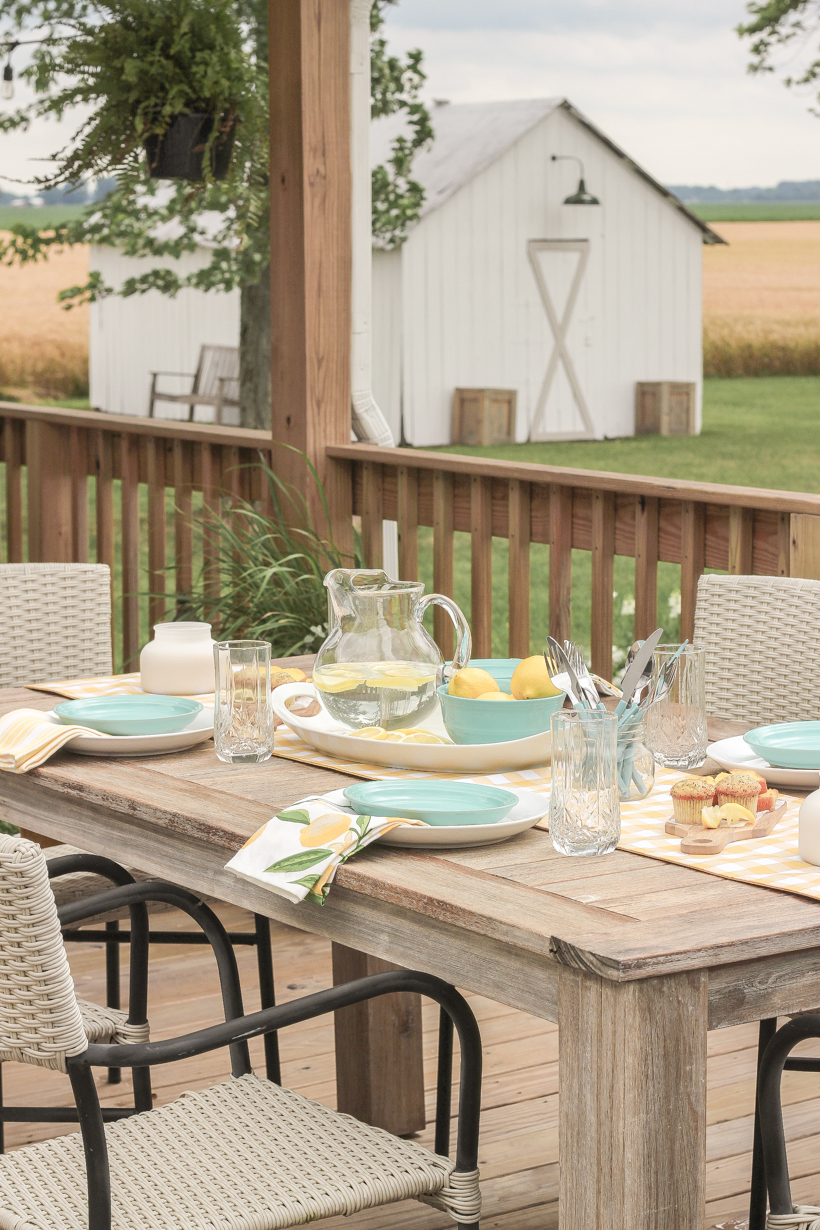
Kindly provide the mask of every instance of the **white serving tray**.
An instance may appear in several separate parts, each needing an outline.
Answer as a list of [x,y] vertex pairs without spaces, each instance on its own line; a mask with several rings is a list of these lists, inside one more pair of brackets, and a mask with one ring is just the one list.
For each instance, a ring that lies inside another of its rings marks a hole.
[[[349,727],[331,717],[323,707],[320,713],[309,718],[291,713],[285,703],[290,697],[307,695],[321,703],[321,693],[310,683],[296,683],[277,686],[272,696],[274,713],[306,743],[323,753],[344,760],[429,772],[457,772],[467,774],[483,774],[528,768],[550,762],[550,731],[522,739],[493,744],[415,744],[365,740],[351,735]],[[417,725],[447,738],[437,701],[436,708]]]
[[741,735],[718,741],[708,747],[707,754],[727,771],[741,771],[751,769],[765,776],[768,784],[814,790],[820,786],[820,771],[813,769],[796,769],[773,766],[758,756],[745,741]]
[[[373,843],[405,848],[434,847],[458,848],[496,844],[531,828],[549,813],[549,794],[536,792],[525,789],[513,789],[520,799],[504,819],[493,824],[450,826],[399,826],[382,835]],[[343,790],[321,796],[329,802],[345,811],[352,811]]]
[[214,712],[212,708],[204,707],[183,730],[170,733],[132,736],[101,735],[96,737],[81,734],[65,745],[64,750],[86,756],[127,757],[156,756],[179,750],[184,750],[213,737]]

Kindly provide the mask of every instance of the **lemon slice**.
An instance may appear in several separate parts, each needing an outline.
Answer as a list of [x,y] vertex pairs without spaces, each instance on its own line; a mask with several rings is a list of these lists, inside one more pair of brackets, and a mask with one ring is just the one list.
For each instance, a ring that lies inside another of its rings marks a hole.
[[720,810],[722,817],[724,817],[729,826],[748,824],[755,824],[756,818],[747,808],[735,803],[726,803],[721,806]]
[[371,727],[366,727],[354,732],[353,737],[372,739],[380,739],[384,737],[385,732],[383,728],[376,726]]
[[397,731],[386,731],[383,735],[379,736],[383,741],[400,742],[405,741],[405,736],[401,733]]
[[443,740],[438,736],[431,732],[421,731],[410,734],[405,734],[403,742],[418,744],[442,744]]
[[702,808],[702,826],[709,829],[716,829],[720,827],[721,823],[721,808],[714,806],[711,806]]

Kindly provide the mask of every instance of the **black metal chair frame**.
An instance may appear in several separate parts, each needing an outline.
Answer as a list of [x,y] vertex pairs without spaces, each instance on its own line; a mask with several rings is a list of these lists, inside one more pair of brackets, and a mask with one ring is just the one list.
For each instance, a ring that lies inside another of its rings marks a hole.
[[[172,905],[188,914],[202,930],[186,933],[182,941],[176,932],[159,933],[171,937],[166,942],[209,943],[217,954],[220,946],[237,944],[237,934],[228,933],[215,913],[195,895],[164,882],[151,882],[156,892],[144,901],[122,902],[130,913],[130,932],[117,931],[116,962],[116,996],[110,995],[111,963],[107,960],[108,1007],[119,1008],[119,943],[130,943],[129,1023],[145,1023],[147,1016],[148,961],[149,945],[156,942],[157,932],[150,932],[146,900],[153,900]],[[108,932],[66,931],[66,927],[114,908],[100,903],[118,888],[127,888],[138,883],[128,871],[112,860],[98,855],[79,853],[52,859],[47,863],[49,879],[79,872],[90,873],[111,881],[115,889],[91,895],[59,908],[58,916],[63,927],[63,938],[90,941],[107,938]],[[3,1102],[2,1067],[0,1063],[0,1154],[4,1152],[4,1123],[9,1122],[78,1122],[77,1107],[4,1106]],[[268,919],[257,915],[257,935],[240,938],[239,942],[256,942],[258,947],[263,1007],[274,1007],[272,960]],[[104,1121],[109,1122],[152,1109],[150,1071],[134,1072],[134,1107],[106,1108],[102,1113]],[[278,1037],[273,1033],[263,1037],[267,1077],[280,1084]],[[119,1083],[120,1067],[109,1068],[109,1083]],[[269,984],[262,980],[263,966],[270,972]],[[266,996],[271,1002],[263,1004]]]
[[[66,1059],[85,1150],[89,1203],[89,1230],[111,1230],[111,1190],[104,1122],[112,1116],[101,1108],[92,1069],[96,1067],[128,1067],[133,1071],[137,1108],[150,1096],[149,1067],[229,1047],[233,1077],[251,1073],[248,1040],[387,993],[408,992],[423,994],[439,1003],[440,1014],[435,1152],[449,1156],[452,1074],[453,1028],[459,1033],[461,1057],[455,1172],[470,1173],[477,1169],[482,1059],[481,1038],[474,1015],[463,997],[452,986],[427,973],[399,970],[372,975],[245,1016],[235,955],[227,932],[215,914],[191,893],[162,882],[144,881],[115,888],[61,908],[60,921],[70,925],[94,914],[159,900],[183,909],[202,926],[217,960],[225,1019],[224,1023],[172,1039],[140,1044],[90,1044],[84,1053]],[[142,927],[133,927],[131,961],[147,971],[147,942]],[[145,1020],[145,1001],[138,998],[133,1010]],[[479,1222],[459,1223],[459,1230],[478,1230]]]
[[[80,930],[63,929],[64,942],[104,943],[106,958],[106,1006],[117,1009],[121,1008],[120,979],[120,945],[131,943],[131,933],[121,930],[118,919],[105,922],[105,930],[84,929]],[[228,932],[231,943],[237,946],[252,946],[256,948],[261,1009],[276,1006],[270,924],[266,916],[254,914],[255,932]],[[77,872],[91,872],[118,885],[135,882],[133,876],[113,861],[101,856],[82,853],[48,860],[49,878]],[[205,944],[209,942],[204,933],[152,930],[150,937],[151,944]],[[273,1034],[264,1038],[266,1076],[276,1083],[281,1083],[277,1035]],[[121,1081],[120,1071],[113,1067],[108,1074],[108,1082],[113,1084]],[[2,1138],[0,1134],[0,1152],[2,1152]]]
[[771,1214],[782,1216],[793,1213],[783,1121],[781,1097],[781,1079],[783,1070],[820,1071],[820,1059],[808,1057],[790,1058],[790,1053],[797,1044],[809,1038],[820,1038],[820,1013],[811,1013],[794,1018],[777,1030],[775,1021],[761,1022],[761,1043],[763,1039],[763,1025],[767,1026],[768,1040],[758,1066],[758,1084],[756,1126],[756,1145],[759,1131],[760,1144],[758,1166],[765,1171],[764,1196],[755,1207],[756,1215],[766,1216],[765,1192],[767,1188]]

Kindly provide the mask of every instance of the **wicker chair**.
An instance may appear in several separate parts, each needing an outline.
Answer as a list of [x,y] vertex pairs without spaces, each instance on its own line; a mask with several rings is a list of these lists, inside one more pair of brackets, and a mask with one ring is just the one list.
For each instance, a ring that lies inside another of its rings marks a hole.
[[[68,563],[33,563],[29,564],[0,564],[0,608],[3,634],[0,638],[0,687],[110,675],[112,671],[110,570],[107,565]],[[76,931],[66,935],[67,940],[85,942],[100,940],[106,945],[107,1009],[97,1008],[97,1012],[112,1012],[117,1021],[120,1007],[120,944],[128,941],[128,933],[120,933],[119,922],[130,914],[126,907],[95,921],[106,928],[104,932]],[[232,943],[256,947],[262,1007],[272,1006],[275,1001],[269,921],[256,914],[254,932],[231,933]],[[75,859],[71,873],[63,872],[54,885],[58,906],[109,887],[106,880]],[[205,939],[201,932],[154,931],[153,943],[201,943]],[[269,1079],[279,1080],[278,1046],[275,1034],[264,1040]],[[0,1068],[0,1153],[3,1148],[3,1122],[26,1119],[21,1109],[2,1106],[2,1076]],[[49,860],[82,853],[72,847],[58,846],[49,849]],[[157,901],[151,905],[151,914],[174,908]],[[112,1069],[108,1079],[115,1083],[120,1079],[119,1070]],[[48,1118],[45,1108],[38,1108],[34,1119]],[[129,879],[146,878],[139,871],[130,870]],[[54,1108],[54,1118],[64,1117],[64,1108]]]
[[[706,649],[706,707],[708,715],[753,724],[816,719],[820,689],[820,581],[784,577],[704,575],[699,579],[695,617],[694,643]],[[759,1108],[756,1103],[750,1201],[749,1230],[764,1230],[766,1223],[766,1185]],[[775,1019],[764,1019],[759,1025],[758,1068],[778,1025]],[[789,1060],[787,1065],[820,1072],[820,1060]],[[778,644],[777,654],[769,653],[770,645]],[[761,658],[765,657],[766,671],[761,671]]]
[[[215,916],[202,918],[219,964],[225,1022],[183,1037],[151,1043],[88,1043],[60,935],[60,925],[81,920],[88,906],[81,902],[57,912],[40,849],[22,838],[0,837],[0,1047],[22,1061],[65,1070],[73,1087],[82,1132],[29,1146],[0,1157],[0,1226],[46,1230],[170,1230],[207,1225],[213,1230],[271,1230],[414,1197],[447,1211],[462,1230],[477,1230],[480,1211],[477,1163],[482,1044],[474,1016],[458,992],[433,976],[399,970],[372,976],[244,1017],[233,949]],[[440,1003],[444,1019],[456,1025],[462,1050],[456,1161],[449,1160],[451,1033],[440,1062],[436,1153],[335,1112],[251,1073],[247,1039],[397,990],[424,993]],[[227,1046],[231,1050],[232,1078],[209,1089],[183,1095],[176,1102],[105,1126],[92,1071],[95,1066],[130,1066],[137,1075],[151,1066]],[[168,899],[193,915],[206,908],[192,895],[156,881],[112,889],[98,897],[96,906],[130,906]]]
[[[758,724],[816,718],[820,680],[820,581],[783,577],[703,575],[698,583],[695,619],[694,644],[706,648],[706,706],[709,716]],[[775,655],[768,651],[774,641],[779,649]],[[765,656],[766,671],[761,673],[761,660]]]
[[0,687],[5,688],[58,679],[74,679],[112,674],[110,570],[107,565],[87,564],[30,563],[0,565],[0,608],[3,624],[0,646]]

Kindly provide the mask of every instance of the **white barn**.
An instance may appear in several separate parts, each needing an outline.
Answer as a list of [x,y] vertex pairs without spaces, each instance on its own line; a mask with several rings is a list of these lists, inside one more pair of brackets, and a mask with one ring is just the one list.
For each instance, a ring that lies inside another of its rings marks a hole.
[[[516,439],[585,438],[634,434],[635,382],[664,380],[696,383],[699,431],[702,378],[702,243],[721,242],[716,235],[564,99],[438,105],[433,112],[435,143],[416,157],[412,171],[427,193],[421,216],[401,248],[373,253],[373,391],[395,434],[418,446],[449,443],[453,391],[461,387],[517,390]],[[372,161],[383,162],[401,118],[390,116],[372,126]],[[588,190],[601,205],[563,204],[578,186],[578,165],[571,161],[552,161],[552,154],[581,158]],[[550,300],[555,317],[551,324],[545,297]]]
[[[396,437],[418,446],[449,443],[453,391],[461,387],[517,390],[516,438],[585,438],[633,434],[635,381],[671,380],[696,383],[699,427],[701,379],[701,245],[719,238],[563,99],[439,105],[433,109],[434,144],[417,155],[412,171],[427,193],[421,216],[400,248],[373,251],[373,392]],[[239,295],[187,290],[172,300],[154,292],[125,299],[112,297],[92,306],[90,328],[90,393],[92,404],[111,413],[147,414],[151,371],[194,372],[201,344],[239,345]],[[111,249],[94,247],[90,264],[114,287],[144,264]],[[383,163],[403,118],[395,115],[371,125],[372,163]],[[562,201],[578,187],[577,163],[551,160],[554,154],[582,159],[587,186],[600,205],[566,205]],[[208,262],[206,250],[183,258],[185,266]],[[163,387],[184,391],[190,384],[169,378]],[[165,404],[162,415],[182,415],[184,409]],[[211,417],[202,406],[196,417]]]

